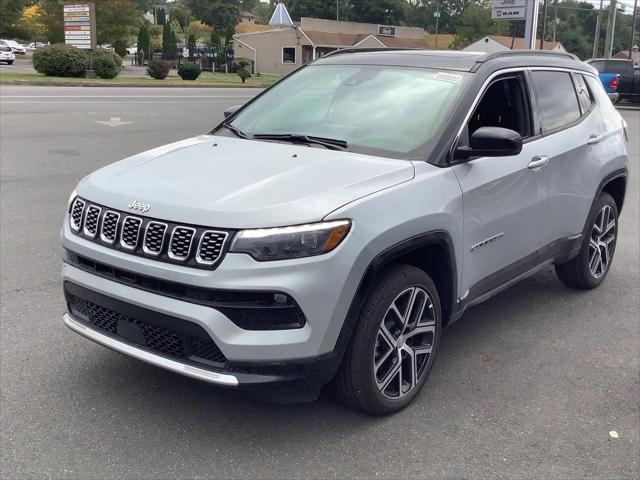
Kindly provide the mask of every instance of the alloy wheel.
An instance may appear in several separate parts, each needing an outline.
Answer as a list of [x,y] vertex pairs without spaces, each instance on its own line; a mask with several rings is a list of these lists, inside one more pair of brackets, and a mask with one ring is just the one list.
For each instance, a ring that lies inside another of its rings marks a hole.
[[607,270],[610,264],[616,237],[616,220],[614,212],[610,205],[604,205],[596,217],[591,233],[589,245],[589,270],[594,278],[600,278]]
[[388,307],[377,333],[373,364],[373,369],[377,387],[384,396],[391,399],[399,399],[412,392],[417,386],[425,371],[435,343],[436,323],[434,306],[431,298],[423,288],[414,286],[402,291]]

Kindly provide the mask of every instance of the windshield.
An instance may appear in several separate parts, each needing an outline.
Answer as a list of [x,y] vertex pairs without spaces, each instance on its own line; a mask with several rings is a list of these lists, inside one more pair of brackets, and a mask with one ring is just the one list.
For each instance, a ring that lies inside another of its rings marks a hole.
[[449,115],[466,77],[460,73],[447,73],[429,69],[362,65],[314,65],[303,69],[279,83],[240,112],[230,124],[249,138],[254,136],[284,134],[345,141],[349,151],[407,159],[424,159],[426,145],[435,139],[438,131]]

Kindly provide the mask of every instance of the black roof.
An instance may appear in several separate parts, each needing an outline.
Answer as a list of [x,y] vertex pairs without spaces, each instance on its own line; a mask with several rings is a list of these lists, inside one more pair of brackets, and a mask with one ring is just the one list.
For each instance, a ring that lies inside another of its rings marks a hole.
[[510,50],[490,53],[458,51],[430,50],[410,50],[402,49],[382,48],[380,49],[344,49],[333,52],[316,61],[319,64],[364,64],[413,67],[433,68],[466,72],[474,72],[484,65],[495,67],[490,70],[514,67],[535,66],[544,66],[563,67],[584,70],[593,73],[593,68],[578,59],[575,55],[565,52],[555,52],[535,50]]

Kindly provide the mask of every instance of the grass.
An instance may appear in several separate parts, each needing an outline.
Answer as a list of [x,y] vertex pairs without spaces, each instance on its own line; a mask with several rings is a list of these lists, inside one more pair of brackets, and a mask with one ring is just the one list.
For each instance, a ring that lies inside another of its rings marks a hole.
[[266,87],[278,80],[281,76],[273,75],[263,75],[259,77],[254,75],[243,84],[238,76],[234,74],[203,72],[196,81],[186,81],[177,76],[172,75],[163,80],[156,80],[149,77],[129,77],[119,76],[113,79],[92,79],[69,77],[54,77],[46,76],[36,73],[9,72],[3,69],[0,73],[0,83],[7,84],[48,85],[91,86],[156,86],[187,87],[191,86],[212,87],[238,86],[251,87]]

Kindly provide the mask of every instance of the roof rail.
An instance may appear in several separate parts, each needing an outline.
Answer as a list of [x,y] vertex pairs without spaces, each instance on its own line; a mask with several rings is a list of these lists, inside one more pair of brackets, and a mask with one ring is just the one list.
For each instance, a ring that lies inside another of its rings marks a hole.
[[580,61],[580,59],[575,55],[568,52],[538,50],[520,49],[515,50],[511,50],[491,52],[484,56],[477,59],[476,63],[483,63],[502,57],[525,55],[535,55],[558,56]]
[[348,53],[367,52],[377,52],[400,51],[411,51],[416,49],[401,48],[381,47],[376,48],[352,48],[338,49],[324,55],[323,58],[329,56]]

